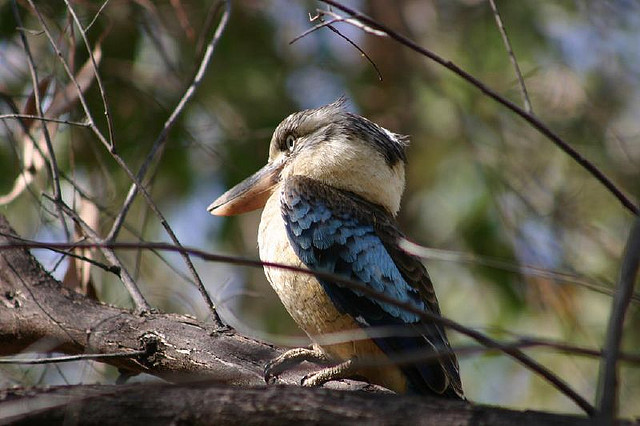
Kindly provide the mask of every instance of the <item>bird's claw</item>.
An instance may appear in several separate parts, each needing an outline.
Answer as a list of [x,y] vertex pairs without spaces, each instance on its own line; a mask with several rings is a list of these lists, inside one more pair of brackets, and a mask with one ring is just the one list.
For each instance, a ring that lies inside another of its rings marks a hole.
[[277,383],[277,380],[279,376],[279,371],[277,371],[279,357],[273,359],[266,364],[264,368],[264,379],[266,384],[273,384]]
[[315,348],[311,349],[305,348],[296,348],[287,351],[267,363],[264,368],[264,379],[267,384],[275,384],[279,375],[283,372],[295,366],[303,361],[307,361],[316,363],[325,364],[329,362],[328,357],[320,350]]
[[301,385],[307,387],[313,387],[320,386],[329,381],[351,378],[356,371],[353,358],[334,366],[322,369],[316,372],[305,375],[301,380]]
[[320,374],[323,370],[319,371],[321,372],[315,373],[310,373],[303,376],[300,382],[301,386],[306,387],[316,387],[321,385],[325,383],[326,381],[319,380],[320,378]]

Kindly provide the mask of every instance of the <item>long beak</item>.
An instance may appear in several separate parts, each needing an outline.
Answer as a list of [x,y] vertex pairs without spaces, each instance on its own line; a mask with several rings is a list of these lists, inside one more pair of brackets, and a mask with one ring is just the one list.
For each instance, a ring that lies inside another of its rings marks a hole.
[[278,183],[281,169],[283,165],[283,161],[275,161],[277,162],[269,163],[252,175],[229,190],[213,202],[207,209],[211,214],[221,216],[229,216],[243,213],[255,210],[264,206]]

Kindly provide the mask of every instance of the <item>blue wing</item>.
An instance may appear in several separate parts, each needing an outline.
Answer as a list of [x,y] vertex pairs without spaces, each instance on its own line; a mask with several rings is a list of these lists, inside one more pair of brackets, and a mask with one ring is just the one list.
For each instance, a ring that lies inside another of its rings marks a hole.
[[[282,213],[286,224],[289,240],[295,252],[310,269],[335,273],[360,282],[377,291],[420,310],[440,313],[428,274],[420,261],[397,248],[397,240],[401,236],[391,216],[378,206],[370,203],[351,193],[341,191],[305,177],[296,176],[285,181]],[[415,336],[372,337],[377,344],[387,355],[400,354],[421,350],[446,349],[449,345],[444,329],[440,325],[422,321],[420,316],[391,304],[374,299],[361,292],[327,280],[319,279],[328,295],[339,310],[350,315],[364,328],[372,326],[406,326],[415,331]],[[426,364],[401,366],[413,392],[430,392],[454,397],[462,394],[456,357],[452,356]]]

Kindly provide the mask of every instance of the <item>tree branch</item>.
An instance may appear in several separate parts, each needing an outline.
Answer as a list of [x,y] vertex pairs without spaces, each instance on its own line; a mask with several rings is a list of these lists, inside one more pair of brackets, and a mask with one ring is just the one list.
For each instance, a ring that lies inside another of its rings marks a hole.
[[[14,355],[26,350],[40,339],[46,338],[57,342],[56,351],[71,354],[94,353],[108,354],[146,349],[146,355],[129,358],[106,358],[102,361],[135,374],[143,372],[174,382],[196,379],[232,384],[264,385],[263,370],[265,363],[283,352],[270,345],[239,335],[230,329],[222,330],[214,324],[204,324],[189,316],[151,312],[139,315],[123,309],[98,302],[65,288],[45,271],[25,248],[0,250],[0,355]],[[0,244],[21,242],[4,217],[0,215]],[[311,370],[307,367],[288,372],[281,377],[281,383],[297,384],[305,373]],[[334,386],[343,389],[362,389],[375,387],[360,382],[347,381]]]
[[[185,424],[228,424],[249,425],[316,424],[327,425],[364,424],[461,425],[530,426],[534,425],[583,426],[594,424],[589,419],[572,415],[562,415],[531,411],[517,411],[471,404],[467,402],[434,397],[408,396],[359,392],[343,392],[329,389],[280,386],[251,388],[225,387],[209,383],[193,383],[180,385],[158,384],[142,384],[118,386],[69,386],[34,389],[14,389],[6,391],[7,397],[0,404],[0,410],[12,424],[57,424],[74,419],[81,419],[82,424],[92,425]],[[632,422],[620,422],[619,425],[628,425]]]
[[600,374],[600,381],[598,389],[598,407],[600,419],[604,422],[614,423],[617,409],[618,383],[617,375],[619,356],[620,356],[624,322],[625,316],[628,309],[633,292],[640,264],[640,217],[637,217],[629,234],[621,267],[618,283],[614,297],[607,332]]
[[[328,5],[332,6],[360,21],[356,26],[360,27],[364,26],[380,32],[416,52],[428,58],[451,71],[480,90],[489,97],[514,112],[526,121],[568,155],[604,186],[629,211],[636,215],[640,214],[640,208],[600,169],[554,132],[535,116],[529,113],[514,103],[500,95],[495,91],[451,61],[439,56],[430,50],[419,45],[412,40],[392,30],[383,24],[355,9],[350,8],[335,0],[318,0]],[[335,18],[337,14],[330,11],[320,11]],[[344,21],[353,24],[354,19],[344,19]]]
[[[263,365],[282,351],[267,344],[200,322],[189,316],[151,312],[140,316],[119,308],[100,303],[63,287],[44,270],[24,247],[0,250],[0,355],[14,355],[24,350],[43,337],[58,342],[55,350],[69,354],[90,353],[108,354],[144,350],[145,354],[127,358],[103,358],[102,361],[133,373],[145,372],[173,382],[188,382],[207,380],[210,384],[154,385],[152,393],[148,384],[125,386],[77,386],[28,390],[12,390],[12,398],[0,398],[0,411],[6,420],[30,422],[51,422],[66,418],[70,413],[81,416],[84,422],[106,424],[144,418],[156,422],[167,423],[187,415],[189,423],[201,418],[211,422],[233,421],[239,424],[279,423],[288,421],[400,423],[423,419],[426,424],[476,424],[480,423],[509,425],[546,424],[571,425],[589,424],[585,418],[513,411],[436,398],[380,394],[380,388],[355,381],[330,382],[327,386],[334,389],[307,389],[296,387],[222,388],[218,385],[263,386]],[[20,242],[4,217],[0,216],[0,245]],[[299,368],[285,373],[280,379],[281,383],[296,384],[310,368]],[[335,390],[365,390],[378,392],[356,392],[340,393]]]

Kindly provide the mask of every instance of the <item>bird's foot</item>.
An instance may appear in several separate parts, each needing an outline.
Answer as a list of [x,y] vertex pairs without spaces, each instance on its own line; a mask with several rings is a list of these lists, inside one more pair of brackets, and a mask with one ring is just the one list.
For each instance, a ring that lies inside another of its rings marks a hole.
[[318,348],[314,346],[313,348],[296,348],[287,351],[267,363],[264,369],[264,378],[266,383],[271,384],[275,383],[277,376],[283,372],[304,361],[312,362],[318,364],[330,364],[331,360],[327,355]]
[[312,387],[319,386],[329,381],[343,379],[352,378],[356,371],[354,359],[351,359],[334,366],[323,369],[317,372],[306,375],[301,379],[301,385],[307,387]]

